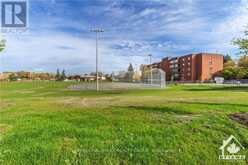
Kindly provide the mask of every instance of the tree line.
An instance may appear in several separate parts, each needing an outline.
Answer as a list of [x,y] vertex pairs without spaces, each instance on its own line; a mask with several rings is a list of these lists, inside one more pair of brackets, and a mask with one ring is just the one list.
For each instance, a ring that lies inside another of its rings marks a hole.
[[65,71],[66,70],[62,70],[61,74],[59,69],[58,68],[55,76],[56,81],[64,81],[67,77]]
[[224,67],[222,72],[222,76],[227,80],[236,79],[248,79],[248,31],[247,29],[244,33],[244,38],[239,38],[234,40],[233,43],[235,45],[239,47],[239,54],[242,56],[236,61],[235,61],[230,57],[232,56],[228,55],[224,56]]

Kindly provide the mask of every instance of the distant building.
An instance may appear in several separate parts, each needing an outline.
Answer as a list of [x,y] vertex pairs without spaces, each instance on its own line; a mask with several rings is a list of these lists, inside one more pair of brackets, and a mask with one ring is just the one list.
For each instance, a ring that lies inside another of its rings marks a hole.
[[[94,75],[90,75],[84,74],[86,75],[81,76],[80,79],[82,81],[88,82],[95,81],[96,81],[96,76]],[[101,79],[102,76],[99,76],[98,79]]]
[[5,73],[0,73],[0,81],[4,81],[9,80],[9,76],[13,73],[7,72],[3,72]]
[[166,80],[169,81],[202,81],[200,82],[206,81],[213,80],[215,76],[217,76],[223,69],[223,55],[219,54],[207,53],[198,53],[196,54],[191,54],[178,57],[174,57],[170,58],[169,57],[162,59],[162,61],[158,63],[154,63],[150,65],[146,65],[146,68],[161,68],[166,74]]
[[[96,77],[95,73],[90,73],[92,74],[77,75],[72,75],[67,78],[69,82],[70,81],[76,81],[81,82],[79,81],[88,82],[96,81]],[[101,73],[101,74],[98,75],[98,80],[104,80],[102,81],[106,80],[106,76]]]
[[79,75],[70,75],[72,76],[68,76],[68,80],[73,81],[80,81],[81,80],[81,76]]

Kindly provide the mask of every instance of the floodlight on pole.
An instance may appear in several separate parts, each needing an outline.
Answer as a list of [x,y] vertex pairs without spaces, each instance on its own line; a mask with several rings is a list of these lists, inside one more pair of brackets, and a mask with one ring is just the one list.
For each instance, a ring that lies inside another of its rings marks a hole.
[[148,54],[148,55],[150,58],[150,78],[151,86],[153,83],[152,79],[153,79],[152,66],[152,54]]
[[105,31],[101,28],[94,28],[90,30],[90,31],[95,33],[96,35],[96,91],[99,91],[99,87],[98,74],[98,33],[104,32]]

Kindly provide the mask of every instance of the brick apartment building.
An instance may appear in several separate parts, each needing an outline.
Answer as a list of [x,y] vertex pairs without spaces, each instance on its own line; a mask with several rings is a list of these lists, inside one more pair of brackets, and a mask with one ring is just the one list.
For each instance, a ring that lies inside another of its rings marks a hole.
[[[191,54],[178,57],[169,58],[169,57],[162,59],[161,63],[156,63],[152,64],[153,69],[154,68],[160,68],[166,72],[166,80],[169,81],[173,80],[178,81],[208,81],[213,79],[216,74],[217,76],[219,72],[222,71],[223,67],[223,55],[219,54],[207,53],[199,53],[197,54]],[[150,66],[148,65],[148,67],[152,67]]]

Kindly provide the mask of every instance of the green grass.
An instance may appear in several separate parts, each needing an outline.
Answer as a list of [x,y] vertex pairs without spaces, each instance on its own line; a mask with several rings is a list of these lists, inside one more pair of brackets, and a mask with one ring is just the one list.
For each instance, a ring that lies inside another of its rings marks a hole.
[[[232,87],[191,85],[179,86],[170,86],[166,89],[127,90],[98,92],[90,91],[70,91],[65,88],[73,83],[59,82],[52,83],[46,82],[12,82],[12,83],[0,83],[0,164],[81,164],[206,164],[248,164],[247,157],[246,161],[227,161],[219,160],[219,148],[222,144],[222,140],[226,139],[232,134],[242,143],[244,147],[248,149],[248,131],[246,127],[231,120],[228,115],[232,113],[248,111],[248,87]],[[248,150],[243,152],[248,156]]]

